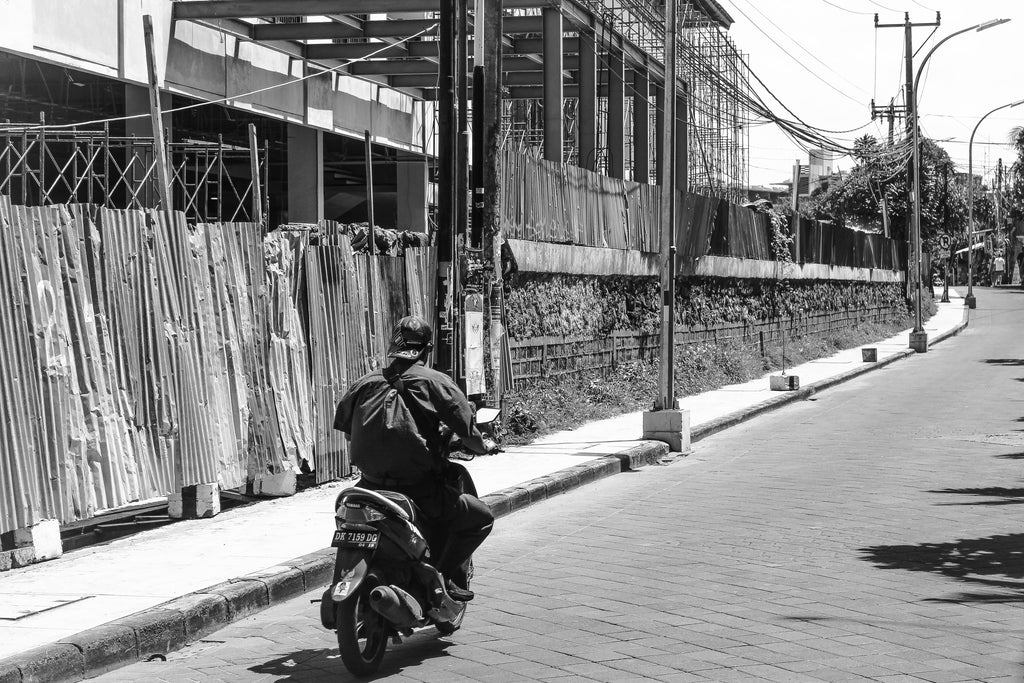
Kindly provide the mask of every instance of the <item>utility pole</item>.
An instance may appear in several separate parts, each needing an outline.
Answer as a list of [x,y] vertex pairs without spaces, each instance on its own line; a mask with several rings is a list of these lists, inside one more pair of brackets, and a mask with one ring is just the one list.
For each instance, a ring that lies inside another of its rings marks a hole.
[[459,277],[455,246],[456,234],[456,157],[455,110],[455,45],[456,33],[455,0],[440,0],[439,42],[438,147],[437,151],[438,165],[438,204],[436,237],[437,273],[435,311],[435,367],[453,378],[457,378],[456,357],[458,285]]
[[[914,91],[913,48],[912,33],[914,27],[938,27],[941,22],[941,14],[936,12],[936,22],[922,23],[912,23],[908,12],[906,11],[903,24],[880,24],[877,12],[874,18],[875,28],[904,28],[906,84],[905,82],[905,104],[907,133],[908,139],[915,140],[912,144],[917,145],[915,138],[916,126],[916,97]],[[920,238],[918,231],[914,229],[914,212],[909,212],[907,219],[908,252],[907,265],[907,293],[909,297],[911,282],[916,282],[919,297],[922,284]],[[912,180],[916,177],[914,163],[911,159],[908,163],[908,206],[914,206],[915,201]],[[921,327],[919,319],[915,332]]]
[[1000,236],[1003,229],[1002,214],[1002,192],[1003,164],[1000,156],[997,166],[997,177],[995,198],[996,220],[996,235]]
[[886,106],[877,106],[873,99],[871,102],[871,118],[874,120],[879,117],[884,118],[888,121],[888,133],[887,140],[889,148],[894,145],[894,123],[897,118],[902,118],[906,119],[906,107],[891,102]]

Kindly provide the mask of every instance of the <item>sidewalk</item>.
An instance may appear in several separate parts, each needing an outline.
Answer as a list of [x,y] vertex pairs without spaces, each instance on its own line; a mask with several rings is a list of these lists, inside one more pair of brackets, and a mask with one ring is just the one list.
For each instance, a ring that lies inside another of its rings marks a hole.
[[[34,680],[76,680],[178,647],[258,610],[326,584],[333,555],[326,546],[334,526],[332,500],[347,483],[338,482],[305,491],[294,496],[231,509],[214,518],[180,522],[101,545],[74,551],[59,559],[0,574],[0,683]],[[527,446],[509,448],[507,453],[466,462],[482,495],[499,516],[595,479],[658,460],[668,452],[661,442],[641,441],[641,413],[631,413],[544,437]],[[801,389],[796,392],[771,392],[766,377],[681,400],[690,413],[694,441],[766,410],[806,397],[817,390],[913,354],[907,347],[909,330],[877,343],[878,363],[863,363],[859,347],[787,371],[800,377]],[[925,325],[932,345],[964,328],[967,319],[962,297],[950,290],[951,304],[939,304],[938,313]]]

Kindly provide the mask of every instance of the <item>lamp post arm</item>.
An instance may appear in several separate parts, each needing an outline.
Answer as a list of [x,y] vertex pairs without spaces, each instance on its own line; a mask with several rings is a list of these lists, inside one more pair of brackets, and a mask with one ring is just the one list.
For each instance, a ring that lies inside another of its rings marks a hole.
[[[944,38],[932,47],[921,62],[917,70],[914,81],[913,89],[915,101],[917,97],[918,88],[923,69],[934,52],[942,45],[949,40],[959,35],[979,28],[982,24],[978,24],[952,33]],[[916,109],[916,101],[915,104],[915,111]]]

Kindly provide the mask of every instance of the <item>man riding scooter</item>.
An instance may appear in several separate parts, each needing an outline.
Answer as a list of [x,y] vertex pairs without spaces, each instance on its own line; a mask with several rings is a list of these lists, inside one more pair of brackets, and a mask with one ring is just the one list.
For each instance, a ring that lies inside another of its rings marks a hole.
[[372,490],[387,489],[410,497],[431,523],[442,525],[449,539],[438,569],[446,579],[449,597],[466,603],[475,596],[468,588],[467,565],[473,553],[491,531],[494,519],[488,507],[475,496],[462,492],[454,484],[440,429],[443,423],[460,437],[465,448],[479,454],[497,451],[497,443],[479,433],[474,424],[474,412],[466,396],[447,375],[425,366],[432,347],[432,329],[421,317],[410,316],[400,319],[393,329],[388,356],[392,361],[387,367],[366,374],[352,385],[338,406],[334,427],[349,436],[351,460],[363,475],[357,486]]

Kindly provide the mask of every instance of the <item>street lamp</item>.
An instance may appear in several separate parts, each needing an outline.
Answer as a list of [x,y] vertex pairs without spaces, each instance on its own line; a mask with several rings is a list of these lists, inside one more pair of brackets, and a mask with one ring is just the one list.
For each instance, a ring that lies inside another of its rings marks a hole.
[[981,124],[989,115],[1006,108],[1012,108],[1024,103],[1023,99],[996,107],[981,117],[975,126],[969,139],[968,190],[969,201],[968,230],[968,291],[965,301],[968,307],[972,309],[976,308],[976,299],[973,293],[973,252],[974,230],[973,215],[974,193],[973,168],[973,141],[976,133]]
[[923,329],[922,310],[923,287],[921,269],[921,231],[920,178],[919,120],[917,103],[919,83],[925,66],[932,55],[941,45],[954,37],[973,30],[979,32],[1010,21],[1008,18],[992,20],[953,32],[931,48],[918,67],[913,84],[912,104],[913,120],[913,164],[914,168],[913,191],[913,221],[912,225],[914,254],[914,266],[917,282],[915,327],[910,334],[910,345],[916,352],[923,353],[927,351],[927,334]]

